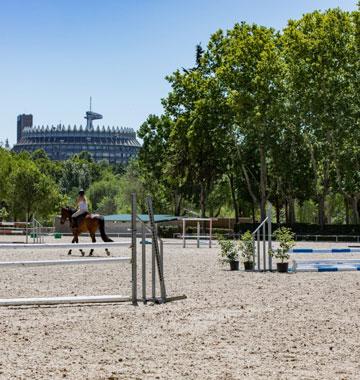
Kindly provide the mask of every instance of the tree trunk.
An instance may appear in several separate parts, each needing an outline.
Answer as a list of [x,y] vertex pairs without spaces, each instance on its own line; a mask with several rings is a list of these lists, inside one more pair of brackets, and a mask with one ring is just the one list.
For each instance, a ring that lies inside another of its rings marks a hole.
[[350,223],[349,206],[348,198],[345,196],[344,196],[345,212],[345,221],[346,225],[349,225]]
[[285,223],[288,224],[289,224],[289,214],[288,205],[288,201],[289,200],[285,199]]
[[256,222],[255,215],[255,204],[256,203],[252,202],[252,216],[253,224],[257,223]]
[[206,217],[206,191],[204,182],[201,183],[200,194],[200,201],[201,217],[204,218]]
[[266,217],[266,203],[267,199],[266,192],[267,183],[266,176],[266,163],[265,150],[264,146],[260,146],[260,199],[260,206],[261,220],[264,220]]
[[359,222],[358,204],[358,198],[359,197],[355,196],[351,198],[352,212],[352,223],[354,224],[358,224]]
[[289,214],[288,219],[289,217],[289,223],[290,225],[294,225],[296,223],[295,206],[295,200],[293,197],[289,197],[288,200],[288,210]]
[[318,197],[318,222],[322,231],[323,227],[324,229],[325,221],[325,195],[323,194]]
[[277,197],[275,201],[276,218],[276,222],[279,226],[280,222],[280,210],[279,201]]
[[174,210],[174,214],[175,216],[179,216],[181,212],[181,209],[182,195],[175,191],[174,197],[175,205]]
[[235,224],[238,224],[239,222],[239,208],[238,203],[236,197],[234,181],[234,178],[232,174],[228,175],[228,176],[231,192],[233,206],[235,214]]

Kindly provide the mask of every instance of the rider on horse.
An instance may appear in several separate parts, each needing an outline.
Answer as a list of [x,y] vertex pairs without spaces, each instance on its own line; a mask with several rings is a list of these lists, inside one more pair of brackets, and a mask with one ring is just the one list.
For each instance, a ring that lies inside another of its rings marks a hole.
[[77,227],[79,225],[79,221],[81,214],[85,216],[88,212],[88,208],[87,199],[85,195],[85,191],[82,189],[80,189],[76,202],[77,204],[77,210],[76,212],[72,214],[73,223],[73,227]]

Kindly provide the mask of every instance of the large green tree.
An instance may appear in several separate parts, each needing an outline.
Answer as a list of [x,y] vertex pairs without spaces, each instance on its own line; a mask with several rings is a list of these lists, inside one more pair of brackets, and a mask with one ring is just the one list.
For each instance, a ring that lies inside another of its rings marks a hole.
[[286,75],[288,85],[289,97],[297,114],[298,120],[306,135],[306,139],[313,171],[313,187],[315,191],[315,198],[318,204],[319,223],[322,227],[326,223],[325,202],[334,181],[334,143],[346,135],[351,136],[352,124],[349,117],[353,100],[352,84],[354,77],[354,57],[352,48],[354,36],[351,18],[350,14],[339,9],[333,9],[325,12],[314,12],[303,16],[300,20],[290,21],[283,34],[282,41],[287,70]]
[[242,23],[236,25],[225,33],[219,31],[212,36],[209,45],[208,57],[212,70],[222,84],[227,101],[232,110],[237,131],[236,135],[239,147],[245,141],[253,145],[253,158],[258,164],[259,170],[258,189],[251,189],[251,184],[249,180],[251,173],[247,173],[247,166],[243,165],[244,176],[252,196],[258,200],[262,219],[266,213],[266,203],[269,197],[268,170],[269,152],[272,145],[277,138],[279,125],[277,120],[280,110],[279,100],[282,89],[283,66],[279,49],[279,36],[273,29],[260,26]]

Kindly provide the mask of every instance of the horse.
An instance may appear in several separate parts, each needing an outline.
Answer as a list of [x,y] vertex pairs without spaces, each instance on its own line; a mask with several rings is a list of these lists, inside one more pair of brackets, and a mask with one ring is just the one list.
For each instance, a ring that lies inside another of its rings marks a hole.
[[[61,210],[61,214],[60,223],[63,225],[68,218],[69,220],[73,235],[72,243],[78,243],[80,234],[85,232],[89,232],[91,238],[93,243],[97,242],[96,241],[95,234],[99,229],[101,237],[104,242],[114,242],[105,234],[105,224],[103,216],[96,214],[92,214],[88,213],[81,215],[77,218],[77,225],[75,225],[74,220],[72,216],[77,210],[70,207],[62,207]],[[107,256],[111,255],[107,248],[105,249]],[[92,248],[88,256],[92,256],[94,250]],[[70,249],[67,255],[71,255],[72,250]],[[86,254],[80,249],[82,256]]]

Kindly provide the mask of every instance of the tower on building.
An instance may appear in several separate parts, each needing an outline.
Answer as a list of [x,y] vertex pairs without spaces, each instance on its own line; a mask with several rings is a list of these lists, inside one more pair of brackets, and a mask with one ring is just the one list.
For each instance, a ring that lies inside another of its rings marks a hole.
[[23,130],[25,127],[32,127],[33,125],[33,115],[29,114],[22,114],[17,116],[17,141],[18,143],[21,139]]

